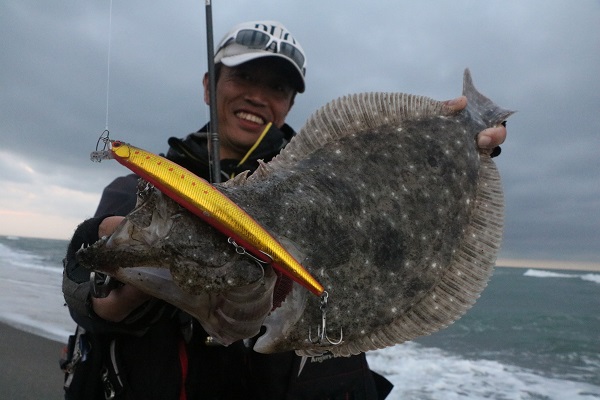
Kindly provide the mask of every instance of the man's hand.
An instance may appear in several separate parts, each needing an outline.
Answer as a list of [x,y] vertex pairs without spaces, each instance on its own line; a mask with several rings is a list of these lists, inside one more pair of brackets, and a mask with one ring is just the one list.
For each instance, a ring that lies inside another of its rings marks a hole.
[[[131,312],[151,298],[149,295],[130,285],[124,285],[114,289],[104,298],[99,298],[91,297],[94,312],[100,317],[106,320],[114,322],[119,322],[126,318]],[[112,216],[104,219],[99,226],[98,233],[99,237],[110,236],[124,219],[122,216]]]
[[98,237],[101,238],[106,236],[110,236],[116,229],[121,222],[126,218],[122,216],[112,216],[104,219],[99,226],[98,233]]
[[[500,125],[500,126],[488,128],[479,133],[477,137],[477,143],[480,149],[491,151],[496,147],[502,144],[505,140],[508,132],[504,126]],[[456,112],[460,111],[467,106],[467,99],[465,96],[461,96],[455,99],[446,101],[445,106],[450,110]]]

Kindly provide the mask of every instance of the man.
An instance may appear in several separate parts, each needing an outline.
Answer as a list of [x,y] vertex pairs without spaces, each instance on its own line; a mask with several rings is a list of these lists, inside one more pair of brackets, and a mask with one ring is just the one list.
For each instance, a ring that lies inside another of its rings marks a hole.
[[[105,189],[95,217],[81,224],[74,235],[66,256],[63,290],[73,318],[82,328],[75,347],[83,355],[78,361],[67,361],[67,384],[67,398],[104,398],[104,392],[117,398],[156,399],[258,399],[340,398],[369,399],[384,398],[392,388],[388,381],[369,370],[364,354],[347,358],[315,358],[305,363],[292,352],[264,355],[254,352],[241,341],[226,347],[213,344],[200,325],[185,313],[128,285],[122,285],[100,296],[89,296],[89,272],[76,263],[75,252],[82,244],[95,242],[99,237],[110,235],[135,203],[137,177],[130,175],[116,180]],[[270,161],[296,133],[284,121],[293,105],[296,93],[304,93],[306,62],[304,50],[282,24],[272,21],[242,23],[233,28],[218,45],[215,57],[217,77],[216,94],[221,164],[224,180],[245,170],[255,170],[259,159]],[[171,138],[167,157],[205,178],[209,178],[207,139],[202,133],[210,130],[208,125],[183,140]],[[477,139],[480,147],[492,149],[504,141],[506,130],[502,127],[482,132]],[[462,97],[448,103],[458,110],[465,107],[466,99]],[[208,75],[204,76],[205,103],[209,103]]]

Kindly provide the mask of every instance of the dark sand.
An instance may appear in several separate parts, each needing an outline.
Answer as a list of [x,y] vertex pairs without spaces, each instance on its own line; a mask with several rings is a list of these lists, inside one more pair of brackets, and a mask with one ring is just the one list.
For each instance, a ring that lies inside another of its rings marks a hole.
[[57,342],[16,329],[4,324],[0,323],[0,354],[2,355],[0,365],[0,399],[13,400],[56,400],[64,398],[62,389],[63,375],[58,363],[64,344]]

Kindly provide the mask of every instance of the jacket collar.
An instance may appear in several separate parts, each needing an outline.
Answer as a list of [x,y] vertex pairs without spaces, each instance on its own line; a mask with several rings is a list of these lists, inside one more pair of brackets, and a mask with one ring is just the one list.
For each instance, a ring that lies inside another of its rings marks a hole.
[[[210,176],[209,169],[208,147],[207,143],[206,134],[208,131],[208,124],[196,132],[190,134],[184,139],[171,137],[168,141],[170,147],[167,154],[167,158],[179,164],[205,179],[209,180]],[[225,180],[246,170],[254,171],[258,166],[258,160],[270,161],[274,157],[282,150],[296,133],[289,125],[285,124],[281,128],[271,127],[259,145],[242,165],[238,165],[240,160],[230,159],[225,159],[221,160],[221,167]]]

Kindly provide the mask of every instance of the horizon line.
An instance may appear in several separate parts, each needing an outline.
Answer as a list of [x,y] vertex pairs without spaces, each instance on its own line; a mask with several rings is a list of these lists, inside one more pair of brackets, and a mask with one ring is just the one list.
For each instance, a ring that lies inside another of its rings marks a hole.
[[[584,261],[574,261],[550,259],[537,259],[515,258],[498,258],[495,263],[496,267],[523,268],[541,269],[562,270],[572,270],[585,271],[600,272],[600,262]],[[68,241],[71,239],[43,237],[38,237],[0,233],[0,237],[4,237],[8,239],[13,238],[37,239],[50,240],[59,240]]]

